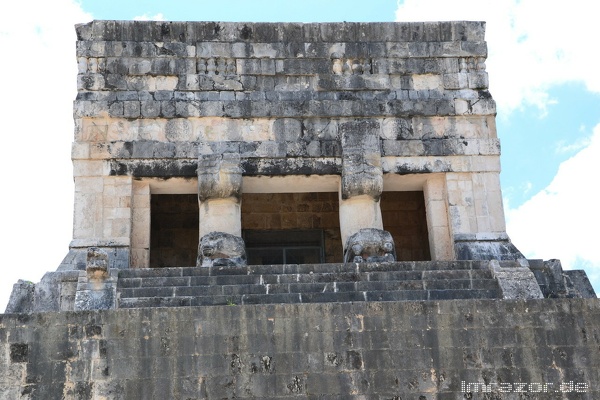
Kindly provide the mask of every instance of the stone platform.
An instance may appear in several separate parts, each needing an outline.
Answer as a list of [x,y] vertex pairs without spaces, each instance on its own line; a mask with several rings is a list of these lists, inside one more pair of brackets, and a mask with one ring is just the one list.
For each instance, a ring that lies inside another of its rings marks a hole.
[[595,299],[470,300],[408,301],[302,304],[273,304],[200,307],[150,308],[71,312],[0,315],[0,399],[109,399],[113,400],[146,399],[324,399],[329,400],[400,399],[404,400],[525,399],[600,399],[600,303]]

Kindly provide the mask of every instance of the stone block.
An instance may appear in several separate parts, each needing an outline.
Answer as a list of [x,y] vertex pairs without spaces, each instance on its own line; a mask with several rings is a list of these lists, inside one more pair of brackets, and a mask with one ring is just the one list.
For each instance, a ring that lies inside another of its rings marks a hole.
[[296,141],[301,139],[303,134],[301,121],[297,119],[285,118],[277,119],[273,122],[273,127],[272,127],[276,142],[277,141]]
[[471,89],[487,89],[489,86],[488,76],[486,72],[473,72],[468,74],[468,87]]
[[569,297],[578,298],[597,298],[596,294],[584,270],[569,270],[571,271],[564,271],[566,284],[568,289],[568,293]]
[[277,61],[275,70],[273,70],[273,75],[276,71],[278,74],[297,75],[303,75],[326,74],[331,72],[331,64],[329,60],[315,59],[305,59],[299,58],[297,59],[286,59],[279,61]]
[[478,42],[472,41],[461,41],[461,49],[465,55],[472,56],[476,56],[487,57],[487,46],[486,42],[482,41]]
[[35,284],[32,282],[20,280],[14,284],[5,312],[6,313],[23,313],[27,314],[33,312],[34,308],[34,302]]
[[250,53],[253,57],[258,58],[281,58],[284,54],[284,43],[272,42],[274,43],[254,43],[250,44]]
[[175,101],[161,101],[161,112],[160,116],[166,118],[173,118],[175,115],[176,110],[175,107]]
[[151,70],[151,61],[148,59],[135,59],[137,60],[132,59],[130,64],[129,65],[129,71],[128,71],[130,75],[144,75],[150,72]]
[[141,102],[141,116],[145,118],[155,118],[159,116],[160,114],[160,101],[148,100],[146,101]]
[[350,23],[346,23],[338,24],[331,23],[327,24],[317,24],[320,32],[320,39],[325,42],[334,42],[338,41],[343,42],[354,42],[357,40],[358,28],[357,24]]
[[140,116],[140,102],[138,101],[123,101],[123,117],[128,118],[136,118]]

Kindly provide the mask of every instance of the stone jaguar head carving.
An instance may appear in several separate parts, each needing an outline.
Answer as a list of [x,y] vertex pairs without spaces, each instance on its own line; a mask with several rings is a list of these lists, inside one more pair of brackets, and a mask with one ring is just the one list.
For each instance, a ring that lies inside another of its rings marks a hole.
[[394,242],[393,238],[389,232],[383,230],[372,228],[366,228],[360,230],[348,238],[344,258],[344,262],[391,262],[396,260],[396,256]]
[[201,238],[198,248],[197,266],[207,267],[214,266],[237,266],[246,265],[246,255],[244,242],[242,238],[237,236],[222,232],[210,232]]

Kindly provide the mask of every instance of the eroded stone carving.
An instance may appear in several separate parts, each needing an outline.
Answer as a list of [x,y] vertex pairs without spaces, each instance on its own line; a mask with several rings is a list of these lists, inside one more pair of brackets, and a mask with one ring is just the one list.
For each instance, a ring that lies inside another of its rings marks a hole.
[[377,201],[383,189],[383,177],[379,136],[380,123],[374,121],[366,120],[357,120],[340,124],[339,128],[341,135],[343,153],[342,158],[342,199],[347,199],[355,196],[368,195]]
[[218,266],[241,266],[246,265],[246,260],[245,243],[241,237],[222,232],[210,232],[202,237],[199,243],[198,250],[197,266],[205,267]]
[[235,60],[231,58],[214,58],[202,58],[198,59],[197,64],[198,73],[202,74],[215,75],[234,75],[236,71],[235,66]]
[[217,198],[226,198],[233,197],[239,199],[241,195],[242,181],[242,172],[240,154],[235,154],[228,153],[220,154],[202,155],[198,161],[198,195],[200,201]]
[[103,249],[96,247],[89,247],[87,250],[86,271],[81,271],[78,280],[74,303],[74,310],[101,310],[112,309],[116,307],[116,292],[117,280],[115,276],[110,276],[108,257],[108,253]]
[[88,247],[87,253],[86,272],[88,279],[93,280],[102,280],[108,278],[108,253],[104,250],[97,247]]
[[331,55],[332,61],[332,70],[334,74],[339,75],[353,75],[372,74],[372,59],[356,58],[350,58],[344,57],[338,53],[334,53]]
[[349,237],[346,244],[344,258],[344,263],[355,262],[392,262],[396,260],[395,245],[391,234],[384,230],[372,228],[365,228],[360,230],[356,233]]

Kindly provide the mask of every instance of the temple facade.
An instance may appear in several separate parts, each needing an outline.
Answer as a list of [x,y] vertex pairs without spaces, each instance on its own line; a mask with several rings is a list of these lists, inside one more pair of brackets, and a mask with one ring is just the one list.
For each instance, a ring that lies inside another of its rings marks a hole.
[[[511,262],[520,268],[503,275],[498,268],[494,276],[521,281],[521,294],[506,294],[502,297],[543,297],[535,280],[548,287],[550,276],[563,274],[559,263],[528,262],[507,236],[500,184],[500,146],[495,127],[495,103],[490,94],[485,63],[487,52],[484,22],[378,23],[347,23],[337,24],[95,21],[77,27],[78,93],[74,103],[75,132],[72,150],[75,190],[73,239],[62,265],[42,279],[51,287],[43,291],[26,285],[18,289],[28,298],[36,291],[33,310],[72,309],[80,273],[91,263],[89,254],[101,254],[107,271],[154,268],[380,262],[473,261]],[[567,284],[591,294],[585,273],[572,272]]]
[[[500,147],[495,128],[495,104],[489,93],[483,23],[326,24],[153,23],[97,21],[77,28],[78,95],[75,101],[75,136],[72,153],[75,185],[74,235],[70,255],[61,268],[80,269],[89,246],[108,250],[111,268],[179,267],[195,265],[199,241],[213,231],[245,239],[251,258],[262,265],[260,248],[282,248],[281,254],[300,253],[292,247],[319,247],[297,256],[315,262],[343,262],[349,238],[364,228],[390,232],[398,260],[475,260],[523,258],[506,234],[499,177]],[[278,231],[274,241],[268,231]]]
[[545,394],[554,399],[593,399],[599,397],[600,306],[584,271],[564,271],[559,260],[527,260],[507,236],[500,184],[500,147],[495,124],[495,104],[488,89],[484,22],[366,23],[270,23],[95,21],[77,26],[78,93],[74,103],[75,128],[72,149],[75,189],[73,238],[64,261],[38,283],[18,281],[4,315],[0,315],[0,399],[202,399],[227,398],[412,399],[514,399]]

